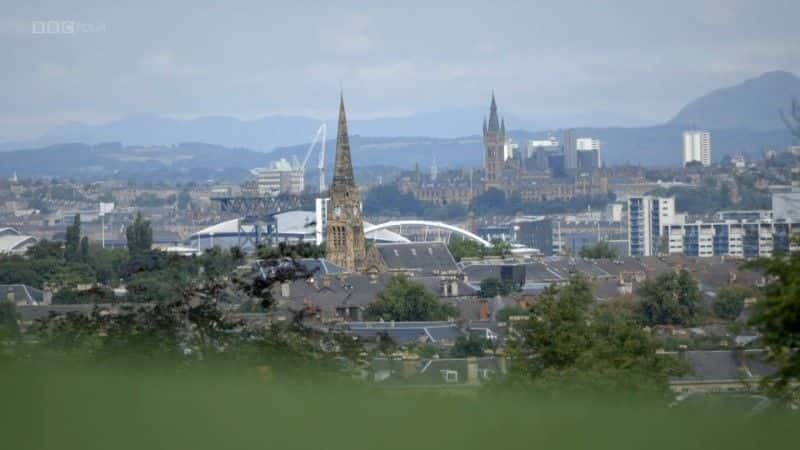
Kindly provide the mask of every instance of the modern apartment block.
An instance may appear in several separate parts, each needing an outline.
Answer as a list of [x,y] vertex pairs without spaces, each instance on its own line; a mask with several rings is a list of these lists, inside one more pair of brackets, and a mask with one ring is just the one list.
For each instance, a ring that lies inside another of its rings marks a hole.
[[674,197],[665,198],[650,196],[629,197],[628,206],[628,230],[629,252],[630,256],[650,256],[657,255],[662,244],[661,238],[663,227],[682,221],[682,217],[677,216],[675,212],[675,201]]
[[699,162],[704,166],[710,166],[711,162],[711,144],[710,133],[706,131],[686,131],[683,135],[683,165],[685,166],[691,162]]
[[748,220],[717,222],[701,222],[665,225],[662,230],[663,235],[668,236],[669,246],[669,253],[690,256],[707,257],[723,255],[744,258],[769,257],[776,252],[787,253],[798,249],[791,242],[791,236],[800,232],[800,222],[795,222],[783,220],[762,219],[760,220]]

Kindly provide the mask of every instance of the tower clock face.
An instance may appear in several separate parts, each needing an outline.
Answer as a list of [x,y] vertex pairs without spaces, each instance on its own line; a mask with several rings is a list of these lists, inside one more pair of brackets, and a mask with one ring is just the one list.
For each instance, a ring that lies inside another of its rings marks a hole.
[[342,212],[341,207],[337,206],[334,210],[334,214],[336,217],[340,217]]

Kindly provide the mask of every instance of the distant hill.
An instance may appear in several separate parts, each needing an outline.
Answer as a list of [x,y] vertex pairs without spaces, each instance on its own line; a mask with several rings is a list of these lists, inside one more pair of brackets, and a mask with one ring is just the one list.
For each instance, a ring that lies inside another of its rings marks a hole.
[[60,144],[43,148],[5,152],[0,160],[0,175],[6,177],[14,172],[23,177],[66,177],[87,180],[114,178],[144,182],[174,181],[202,181],[210,179],[226,181],[239,181],[247,175],[247,169],[268,164],[269,158],[263,153],[242,149],[235,149],[199,143],[184,143],[174,146],[155,146],[151,147],[125,146],[119,143],[104,143],[99,145],[76,144]]
[[783,71],[772,71],[734,86],[716,90],[689,103],[670,121],[671,124],[711,129],[743,129],[764,131],[784,128],[778,112],[781,108],[786,109],[792,98],[800,98],[800,78],[791,73]]

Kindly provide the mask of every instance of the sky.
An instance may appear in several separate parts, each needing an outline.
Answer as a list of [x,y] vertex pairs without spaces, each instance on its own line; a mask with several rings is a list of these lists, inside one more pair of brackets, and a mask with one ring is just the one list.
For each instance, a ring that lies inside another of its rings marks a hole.
[[487,105],[493,89],[503,112],[516,117],[590,117],[588,125],[636,125],[666,121],[686,103],[711,90],[730,85],[778,68],[800,74],[800,0],[545,1],[301,1],[202,1],[138,2],[70,1],[0,0],[0,141],[30,139],[59,124],[70,122],[100,123],[132,115],[153,114],[182,118],[223,115],[246,119],[279,114],[329,119],[335,116],[340,88],[344,91],[350,118],[364,119]]

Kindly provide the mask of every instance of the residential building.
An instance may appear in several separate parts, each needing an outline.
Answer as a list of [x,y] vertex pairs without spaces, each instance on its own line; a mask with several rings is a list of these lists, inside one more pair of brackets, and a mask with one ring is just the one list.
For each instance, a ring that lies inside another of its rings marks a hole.
[[710,133],[707,131],[686,131],[683,135],[683,165],[685,166],[691,162],[699,162],[704,166],[710,166],[711,162],[711,144]]
[[655,256],[663,250],[661,236],[663,226],[675,223],[681,218],[675,214],[675,197],[664,198],[651,196],[629,197],[628,206],[628,230],[629,252],[630,256]]
[[795,222],[782,220],[762,219],[758,220],[730,220],[723,222],[707,222],[699,221],[692,223],[668,224],[663,225],[662,232],[668,239],[669,253],[700,257],[725,256],[744,258],[769,257],[777,252],[787,253],[798,249],[791,241],[791,237],[800,233],[800,220]]

